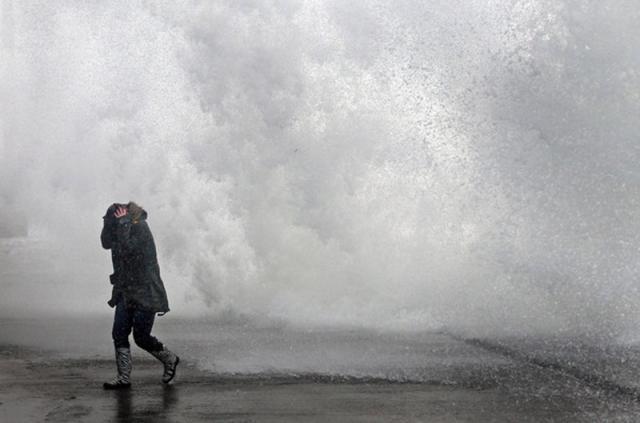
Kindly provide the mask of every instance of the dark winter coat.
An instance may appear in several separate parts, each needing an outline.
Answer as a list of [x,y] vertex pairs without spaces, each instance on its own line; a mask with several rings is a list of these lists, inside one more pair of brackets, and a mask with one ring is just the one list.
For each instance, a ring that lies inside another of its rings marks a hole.
[[134,203],[128,203],[128,214],[120,218],[115,218],[114,213],[116,206],[121,206],[115,204],[110,207],[104,217],[104,224],[101,235],[102,246],[106,249],[111,249],[114,272],[110,277],[113,288],[112,297],[108,304],[113,307],[122,297],[127,306],[134,307],[148,311],[163,313],[169,311],[167,296],[161,277],[153,237],[146,221],[148,213]]

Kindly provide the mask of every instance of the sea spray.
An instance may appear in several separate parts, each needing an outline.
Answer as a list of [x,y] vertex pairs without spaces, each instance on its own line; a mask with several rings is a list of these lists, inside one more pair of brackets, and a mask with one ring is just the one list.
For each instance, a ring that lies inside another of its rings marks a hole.
[[617,335],[638,321],[638,222],[638,55],[640,39],[634,2],[518,1],[434,1],[426,2],[236,1],[216,2],[2,3],[0,150],[0,196],[8,211],[1,227],[26,226],[29,230],[23,250],[4,253],[3,306],[20,304],[36,289],[55,299],[38,301],[37,308],[76,311],[101,308],[108,294],[109,259],[97,242],[103,212],[111,202],[135,200],[148,209],[173,312],[236,315],[282,320],[297,326],[329,325],[416,330],[441,327],[486,332],[583,331]]

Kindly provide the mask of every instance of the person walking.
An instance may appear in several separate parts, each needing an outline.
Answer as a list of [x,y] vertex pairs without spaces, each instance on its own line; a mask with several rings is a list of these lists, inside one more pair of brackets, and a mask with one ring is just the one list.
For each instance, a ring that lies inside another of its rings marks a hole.
[[162,316],[169,311],[167,296],[160,274],[155,245],[152,234],[146,221],[148,213],[133,201],[126,204],[115,203],[108,208],[103,220],[103,228],[101,234],[101,241],[103,248],[111,250],[113,272],[110,276],[112,286],[112,295],[108,303],[115,311],[112,334],[115,350],[117,375],[114,379],[103,384],[104,389],[125,389],[131,387],[130,377],[132,366],[129,336],[133,330],[134,342],[164,364],[162,382],[169,383],[175,376],[177,366],[180,360],[178,356],[166,348],[151,332],[156,314]]

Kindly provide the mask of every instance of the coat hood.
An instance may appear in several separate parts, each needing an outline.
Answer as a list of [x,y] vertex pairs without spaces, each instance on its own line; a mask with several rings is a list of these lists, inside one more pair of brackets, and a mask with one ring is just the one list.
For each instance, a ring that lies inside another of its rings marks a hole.
[[136,223],[141,220],[146,220],[148,214],[147,213],[142,207],[135,203],[135,202],[132,201],[127,204],[128,215],[129,214],[133,222]]

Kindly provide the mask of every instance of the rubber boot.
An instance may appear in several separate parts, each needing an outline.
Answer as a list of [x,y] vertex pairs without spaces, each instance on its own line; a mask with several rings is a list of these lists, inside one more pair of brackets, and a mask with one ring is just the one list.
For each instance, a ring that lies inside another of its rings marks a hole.
[[132,366],[130,348],[116,348],[116,362],[118,375],[111,381],[103,383],[103,389],[127,389],[131,387],[130,381],[130,377]]
[[163,349],[158,351],[151,351],[150,353],[156,358],[163,363],[164,367],[164,372],[162,378],[162,382],[166,384],[168,383],[175,377],[177,365],[178,365],[180,360],[178,356],[169,350],[164,346]]

